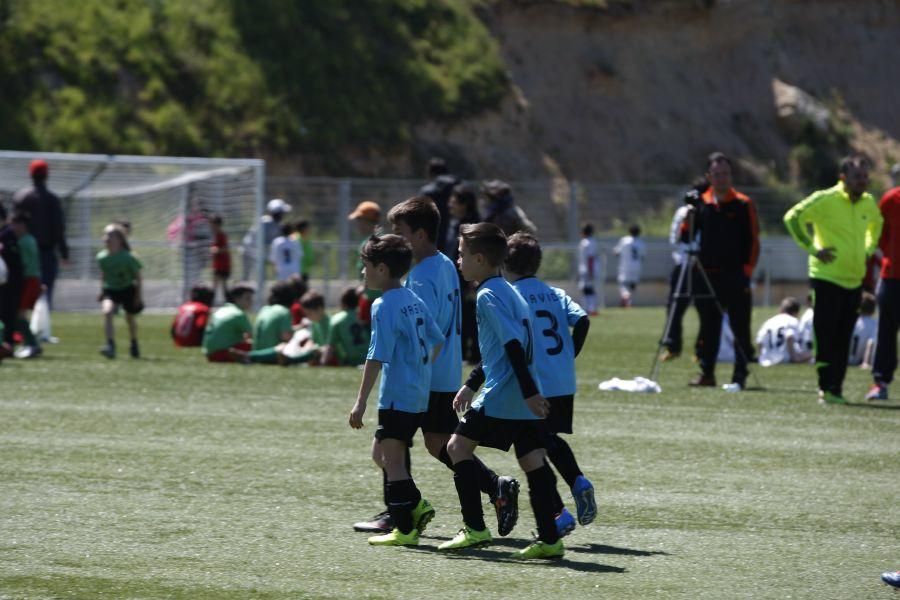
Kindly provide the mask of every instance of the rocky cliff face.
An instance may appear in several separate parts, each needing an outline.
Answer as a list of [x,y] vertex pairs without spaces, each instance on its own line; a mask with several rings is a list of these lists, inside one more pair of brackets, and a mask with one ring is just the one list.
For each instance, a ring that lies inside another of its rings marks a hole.
[[464,160],[471,176],[493,175],[514,179],[530,179],[541,173],[586,181],[655,183],[686,181],[701,172],[706,154],[714,150],[725,151],[745,164],[744,177],[760,181],[772,174],[788,179],[796,134],[779,119],[775,99],[779,81],[804,91],[813,101],[842,119],[851,148],[869,152],[882,174],[887,163],[900,160],[900,2],[894,0],[721,0],[717,2],[639,1],[613,11],[565,6],[560,3],[507,0],[494,4],[484,17],[500,43],[514,88],[501,110],[450,126],[431,125],[418,128],[412,163],[435,151]]

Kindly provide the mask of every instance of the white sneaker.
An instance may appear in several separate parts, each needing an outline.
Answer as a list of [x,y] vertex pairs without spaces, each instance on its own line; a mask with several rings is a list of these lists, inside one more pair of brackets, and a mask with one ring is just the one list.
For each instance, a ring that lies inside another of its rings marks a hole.
[[737,383],[730,383],[728,384],[724,384],[721,386],[723,391],[731,393],[734,393],[742,391],[741,385]]

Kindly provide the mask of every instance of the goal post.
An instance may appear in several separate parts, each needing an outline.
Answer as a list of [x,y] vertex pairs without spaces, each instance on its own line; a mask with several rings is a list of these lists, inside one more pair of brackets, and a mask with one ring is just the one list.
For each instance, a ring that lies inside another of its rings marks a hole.
[[[28,172],[30,162],[38,158],[46,160],[49,166],[48,188],[60,197],[66,217],[66,233],[70,251],[70,263],[61,267],[54,299],[55,308],[65,310],[95,309],[100,276],[95,256],[103,246],[101,238],[104,227],[113,221],[124,220],[131,223],[130,244],[134,253],[143,262],[144,302],[149,308],[170,308],[181,303],[196,283],[212,284],[209,218],[215,214],[222,216],[224,230],[228,237],[232,263],[231,282],[246,276],[262,291],[265,275],[265,254],[260,235],[246,235],[258,227],[264,210],[265,161],[257,159],[236,159],[80,154],[41,152],[0,151],[0,198],[8,208],[16,191],[31,184]],[[241,247],[245,237],[259,242],[251,247]]]

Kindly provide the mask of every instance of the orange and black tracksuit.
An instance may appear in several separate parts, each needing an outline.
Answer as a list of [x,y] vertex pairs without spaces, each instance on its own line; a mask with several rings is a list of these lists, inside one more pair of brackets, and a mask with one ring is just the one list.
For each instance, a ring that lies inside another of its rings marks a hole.
[[[747,375],[747,361],[753,354],[750,331],[752,303],[750,279],[759,257],[759,229],[756,210],[750,198],[731,188],[721,199],[716,196],[712,187],[701,196],[702,202],[695,211],[694,227],[699,243],[698,258],[712,286],[716,299],[726,313],[735,336],[735,361],[732,382],[744,386]],[[714,300],[700,297],[695,301],[700,317],[700,344],[698,356],[701,368],[705,376],[713,377],[720,340],[722,317]],[[695,285],[695,290],[701,297],[706,290]],[[683,225],[684,235],[687,242],[687,225]]]

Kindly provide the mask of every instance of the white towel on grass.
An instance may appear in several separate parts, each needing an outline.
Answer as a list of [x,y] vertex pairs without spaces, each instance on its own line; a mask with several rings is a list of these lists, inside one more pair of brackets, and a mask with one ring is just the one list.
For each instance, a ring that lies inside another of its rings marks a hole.
[[644,377],[636,377],[629,380],[617,378],[613,378],[602,382],[598,386],[601,391],[618,391],[648,393],[661,393],[661,388],[657,383]]

